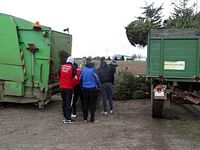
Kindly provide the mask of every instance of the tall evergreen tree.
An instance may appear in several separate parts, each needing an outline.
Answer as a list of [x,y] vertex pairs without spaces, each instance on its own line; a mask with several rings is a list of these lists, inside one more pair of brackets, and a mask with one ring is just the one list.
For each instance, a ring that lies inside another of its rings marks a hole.
[[154,3],[147,5],[147,2],[145,7],[141,8],[145,10],[142,12],[142,16],[137,17],[137,19],[131,22],[126,28],[126,34],[129,41],[133,46],[137,46],[138,45],[143,47],[147,45],[148,32],[152,29],[163,28],[200,28],[200,12],[197,8],[197,4],[195,2],[193,5],[189,6],[188,5],[189,0],[179,0],[178,3],[173,3],[174,9],[171,15],[168,19],[163,21],[163,25],[161,22],[162,22],[162,12],[161,12],[163,8],[162,5],[158,8],[154,8]]
[[169,18],[168,23],[168,27],[171,28],[195,28],[200,27],[200,23],[199,14],[197,11],[195,15],[195,9],[196,5],[195,2],[192,6],[188,6],[188,4],[189,0],[179,0],[179,4],[173,3],[174,7],[174,10],[172,14]]
[[126,28],[126,34],[128,39],[130,43],[134,46],[138,45],[143,47],[147,45],[147,37],[148,33],[151,29],[160,28],[161,26],[162,19],[162,15],[161,10],[163,9],[162,6],[162,5],[157,8],[154,7],[154,3],[153,3],[149,5],[146,2],[146,6],[141,8],[144,9],[144,10],[142,14],[144,16],[140,16],[136,18],[138,19],[134,21],[129,24]]

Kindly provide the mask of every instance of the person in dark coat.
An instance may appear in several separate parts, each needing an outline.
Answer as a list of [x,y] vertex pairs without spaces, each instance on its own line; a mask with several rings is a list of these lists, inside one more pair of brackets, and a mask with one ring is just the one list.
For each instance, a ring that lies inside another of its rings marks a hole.
[[100,66],[97,71],[98,73],[101,84],[101,88],[103,103],[102,102],[103,106],[103,112],[106,116],[107,114],[107,97],[109,101],[110,113],[113,113],[113,89],[112,85],[114,84],[114,80],[115,68],[108,65],[107,64],[105,61],[106,60],[102,58],[101,61]]

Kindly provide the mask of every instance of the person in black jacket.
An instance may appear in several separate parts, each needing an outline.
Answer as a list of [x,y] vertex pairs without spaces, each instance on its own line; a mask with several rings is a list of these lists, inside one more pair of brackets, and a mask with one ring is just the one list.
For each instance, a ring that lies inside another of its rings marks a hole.
[[112,85],[114,84],[114,78],[115,68],[112,67],[106,64],[104,56],[103,58],[102,56],[100,66],[97,71],[98,71],[99,78],[101,83],[101,87],[103,102],[103,112],[106,116],[107,114],[107,97],[109,101],[110,110],[110,113],[113,113],[113,89]]

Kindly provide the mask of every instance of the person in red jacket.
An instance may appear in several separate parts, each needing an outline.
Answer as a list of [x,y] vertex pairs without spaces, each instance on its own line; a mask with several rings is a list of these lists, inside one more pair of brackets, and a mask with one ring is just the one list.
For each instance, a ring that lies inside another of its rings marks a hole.
[[61,95],[63,102],[62,107],[64,119],[63,120],[64,123],[71,123],[71,112],[72,100],[73,90],[75,86],[78,82],[78,77],[76,76],[76,72],[72,64],[74,64],[74,58],[70,56],[67,59],[67,63],[62,65],[59,70],[58,75],[58,79],[60,82],[59,86],[60,86],[61,91]]

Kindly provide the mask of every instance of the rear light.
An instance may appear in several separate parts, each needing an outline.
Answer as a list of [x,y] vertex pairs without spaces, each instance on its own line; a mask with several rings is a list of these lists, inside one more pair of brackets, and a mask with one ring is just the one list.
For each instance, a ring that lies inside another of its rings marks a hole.
[[34,43],[29,43],[28,45],[28,49],[31,50],[35,50],[35,46]]
[[166,90],[167,88],[167,86],[165,85],[158,85],[154,88],[154,92],[162,92]]
[[28,48],[27,49],[31,52],[35,52],[39,49],[35,47],[34,43],[28,43]]
[[156,91],[159,92],[161,91],[161,88],[156,88]]

